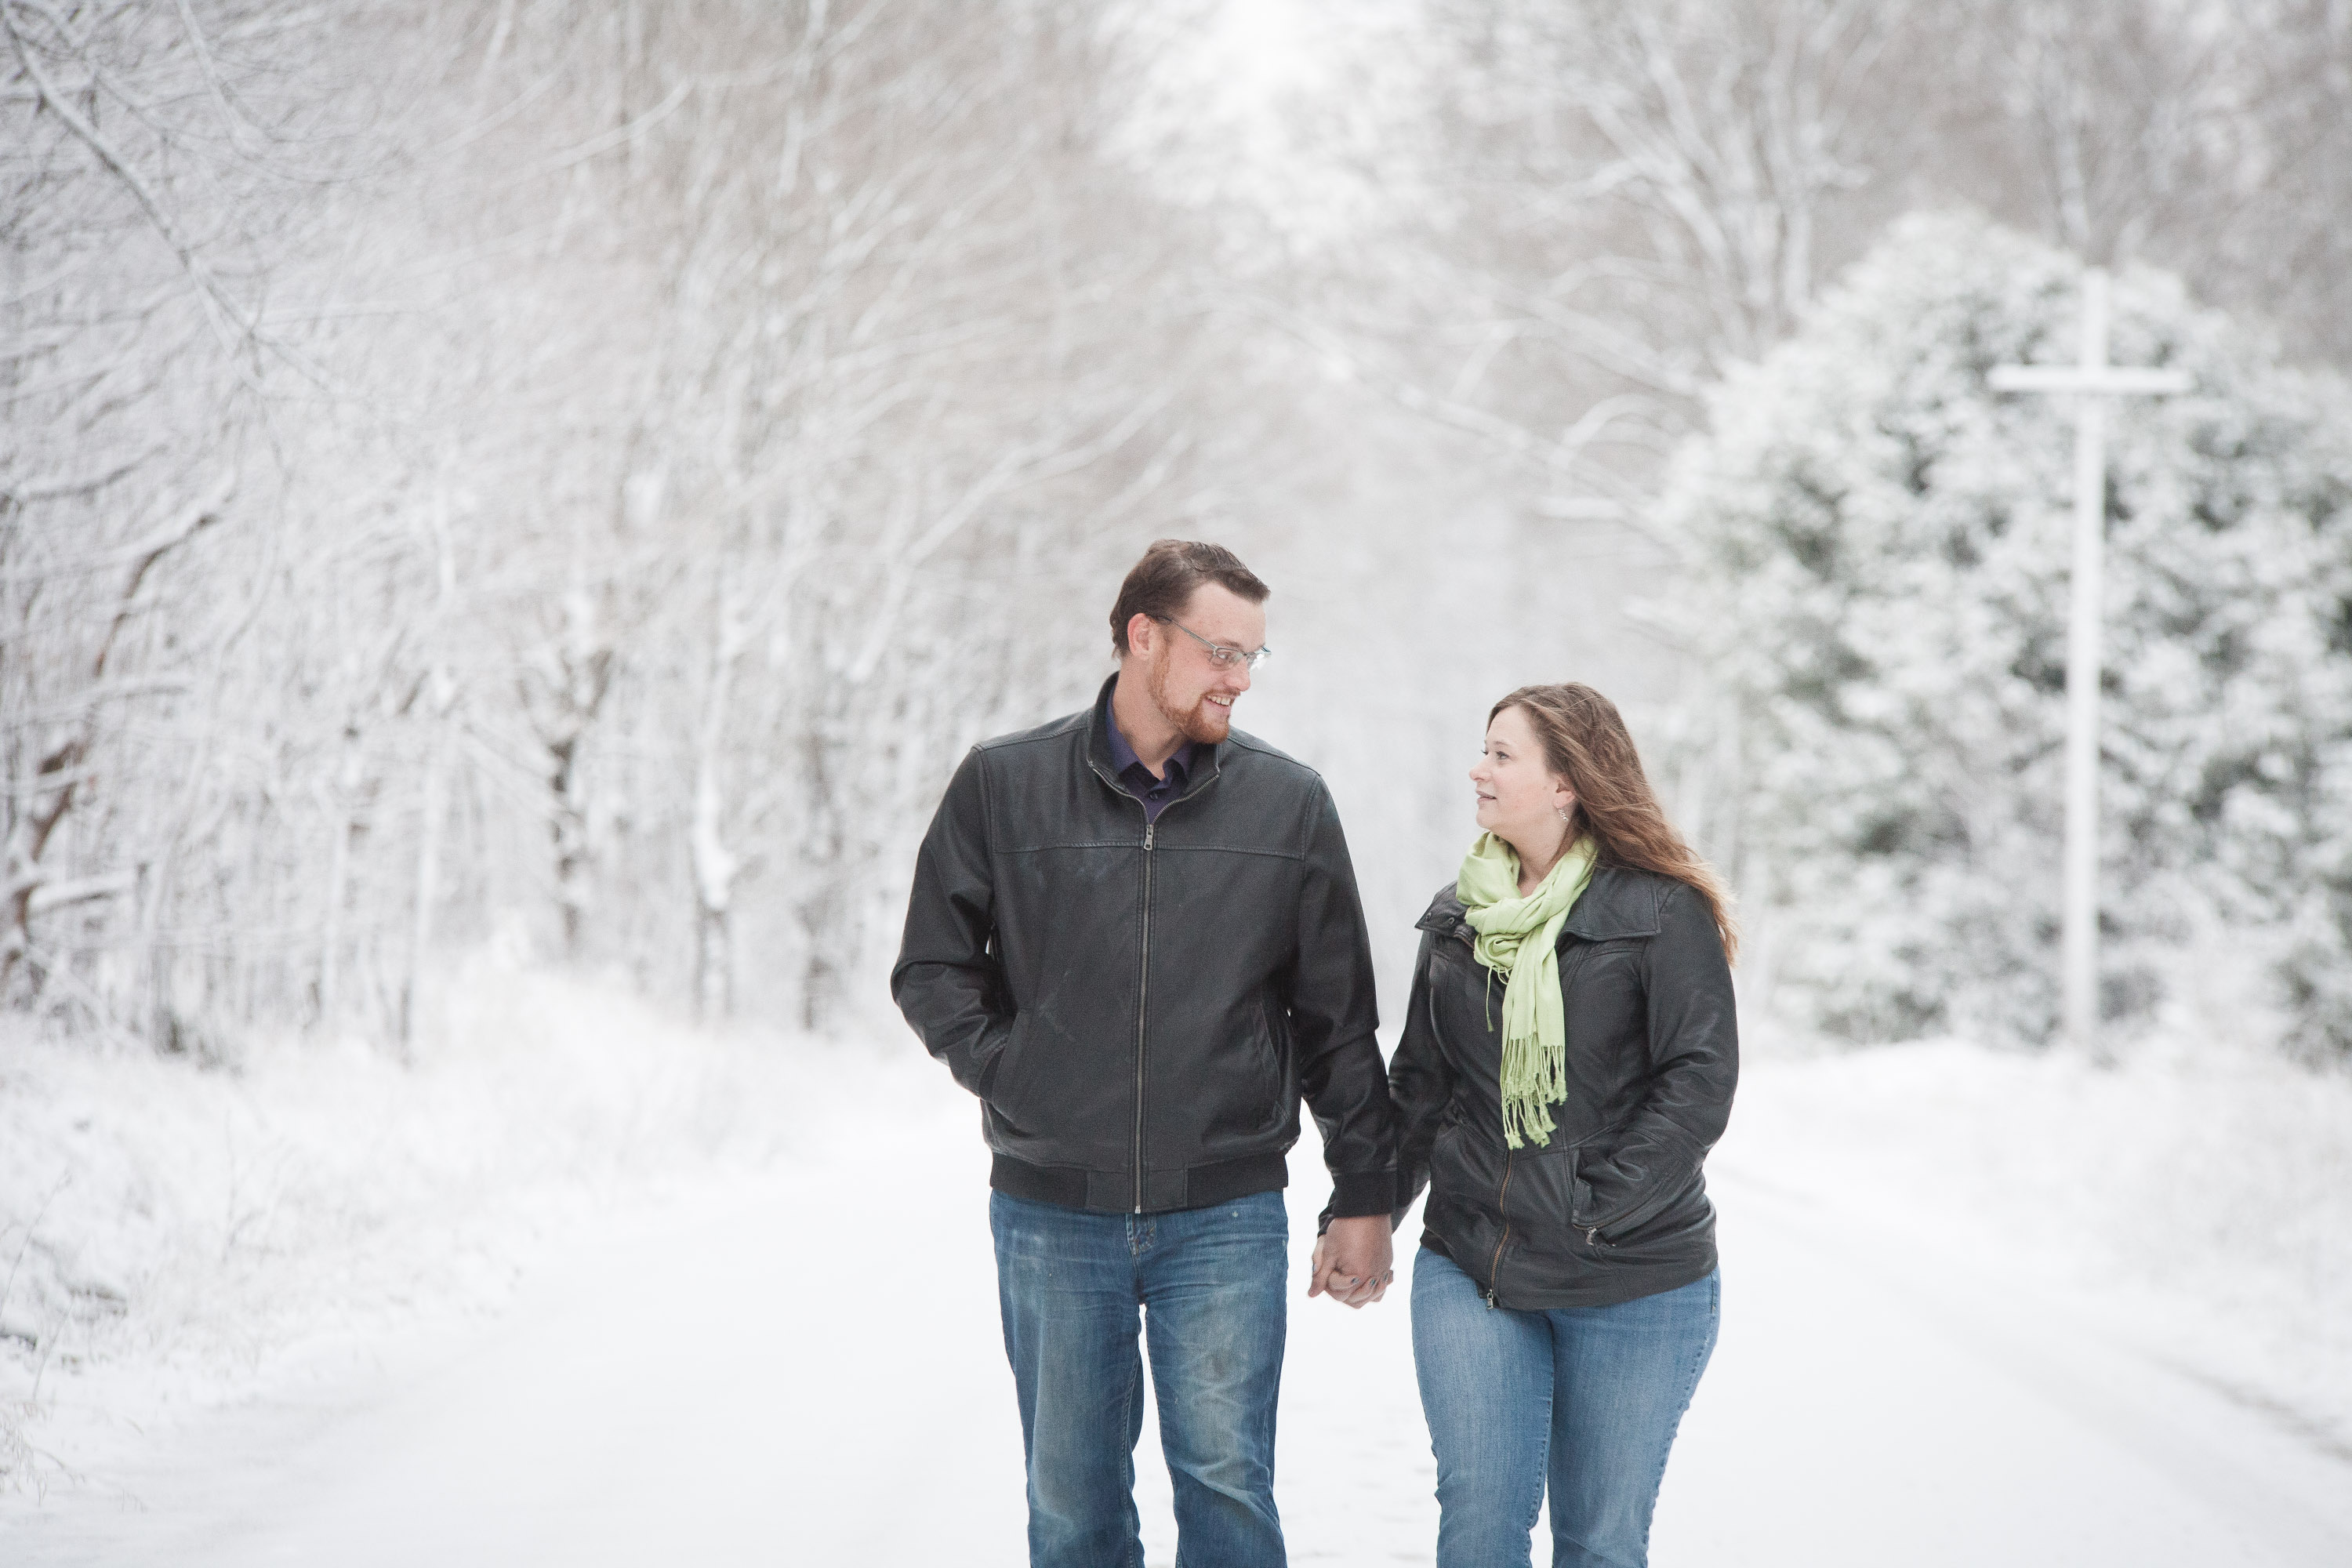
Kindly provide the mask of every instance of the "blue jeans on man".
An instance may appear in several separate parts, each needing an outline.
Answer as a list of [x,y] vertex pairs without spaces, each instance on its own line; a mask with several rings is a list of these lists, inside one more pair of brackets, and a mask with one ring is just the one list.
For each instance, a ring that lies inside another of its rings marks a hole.
[[1171,1471],[1181,1563],[1222,1568],[1281,1568],[1286,1559],[1272,1491],[1276,1405],[1286,1331],[1286,1220],[1282,1194],[1270,1191],[1194,1210],[1132,1215],[1094,1213],[1013,1197],[998,1191],[990,1197],[1006,1349],[1015,1378],[1027,1468],[1032,1568],[1141,1568],[1143,1556],[1132,1490],[1144,1396],[1139,1332],[1148,1347],[1163,1451]]

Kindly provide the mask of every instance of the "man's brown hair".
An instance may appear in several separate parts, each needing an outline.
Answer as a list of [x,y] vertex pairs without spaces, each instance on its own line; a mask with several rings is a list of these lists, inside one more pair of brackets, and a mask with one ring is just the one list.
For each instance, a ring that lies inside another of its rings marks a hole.
[[1159,622],[1171,621],[1202,584],[1213,582],[1252,604],[1263,604],[1271,589],[1226,548],[1212,543],[1163,538],[1151,544],[1125,578],[1109,616],[1115,649],[1122,656],[1129,651],[1127,628],[1134,615],[1143,614]]

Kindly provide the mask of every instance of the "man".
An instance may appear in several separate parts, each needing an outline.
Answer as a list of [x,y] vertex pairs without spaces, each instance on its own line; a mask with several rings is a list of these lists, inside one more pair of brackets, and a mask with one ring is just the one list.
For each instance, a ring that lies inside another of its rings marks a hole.
[[1119,666],[1089,710],[974,747],[955,773],[919,853],[893,995],[923,1042],[982,1103],[1003,1321],[1024,1424],[1033,1568],[1141,1567],[1131,1460],[1143,1409],[1138,1320],[1144,1317],[1183,1563],[1255,1568],[1286,1561],[1272,1487],[1276,1403],[1285,1334],[1286,1163],[1304,1095],[1321,1127],[1334,1189],[1309,1287],[1354,1307],[1380,1298],[1390,1278],[1396,1139],[1378,1048],[1369,949],[1352,872],[1332,799],[1317,773],[1229,726],[1264,647],[1265,584],[1221,546],[1162,540],[1128,574],[1109,619]]

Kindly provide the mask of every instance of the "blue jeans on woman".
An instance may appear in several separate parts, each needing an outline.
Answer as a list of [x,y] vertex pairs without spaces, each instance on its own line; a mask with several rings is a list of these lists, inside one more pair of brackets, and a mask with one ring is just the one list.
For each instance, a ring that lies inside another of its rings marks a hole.
[[1276,1404],[1286,1331],[1286,1215],[1279,1191],[1193,1210],[1129,1215],[1092,1213],[994,1194],[990,1197],[1006,1350],[1015,1376],[1028,1478],[1030,1556],[1033,1568],[1142,1568],[1143,1557],[1132,1490],[1144,1400],[1139,1332],[1145,1331],[1178,1529],[1178,1563],[1201,1568],[1281,1568],[1286,1559],[1272,1493]]
[[1412,1301],[1414,1363],[1437,1465],[1441,1516],[1436,1568],[1528,1568],[1534,1528],[1549,1486],[1554,1568],[1643,1568],[1656,1497],[1675,1431],[1715,1346],[1719,1317],[1719,1271],[1686,1286],[1606,1307],[1524,1310],[1490,1308],[1475,1282],[1444,1256],[1424,1247],[1414,1263]]

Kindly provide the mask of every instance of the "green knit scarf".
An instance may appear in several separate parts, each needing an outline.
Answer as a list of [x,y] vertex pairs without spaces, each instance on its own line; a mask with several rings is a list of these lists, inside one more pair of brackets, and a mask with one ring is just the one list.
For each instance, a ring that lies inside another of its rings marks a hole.
[[1598,850],[1590,836],[1580,837],[1532,892],[1522,898],[1517,889],[1520,858],[1507,843],[1490,833],[1481,833],[1464,859],[1455,889],[1476,936],[1475,954],[1490,971],[1506,974],[1500,1087],[1507,1143],[1515,1150],[1528,1140],[1547,1147],[1554,1126],[1549,1107],[1566,1097],[1564,1010],[1556,949],[1563,923],[1590,880]]

